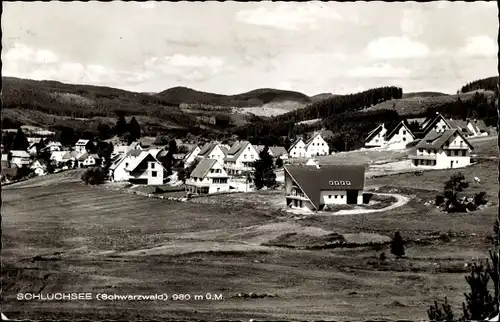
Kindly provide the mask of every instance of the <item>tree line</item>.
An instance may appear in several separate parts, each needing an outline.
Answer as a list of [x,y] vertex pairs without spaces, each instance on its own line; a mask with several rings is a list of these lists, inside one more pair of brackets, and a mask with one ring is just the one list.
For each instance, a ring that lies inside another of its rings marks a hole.
[[461,86],[460,92],[463,93],[479,90],[486,90],[493,91],[497,93],[498,93],[498,86],[497,88],[498,81],[498,77],[491,77],[487,78],[478,80],[468,83],[462,87]]

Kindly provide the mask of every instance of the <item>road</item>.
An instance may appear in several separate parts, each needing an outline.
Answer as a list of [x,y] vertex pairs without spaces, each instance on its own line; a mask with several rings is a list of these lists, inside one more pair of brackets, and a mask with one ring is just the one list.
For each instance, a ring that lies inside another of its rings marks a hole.
[[350,215],[361,214],[372,213],[383,212],[391,210],[402,206],[409,202],[410,198],[408,197],[397,194],[387,193],[375,193],[376,195],[385,196],[391,196],[397,199],[396,203],[393,204],[387,207],[380,209],[357,209],[341,210],[337,212],[333,213],[333,215]]

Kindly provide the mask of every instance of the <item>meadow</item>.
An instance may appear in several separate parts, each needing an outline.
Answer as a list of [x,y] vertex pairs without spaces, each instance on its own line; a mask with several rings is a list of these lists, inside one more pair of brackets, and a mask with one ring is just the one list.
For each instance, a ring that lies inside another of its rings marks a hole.
[[[2,308],[7,318],[26,319],[148,319],[207,319],[356,320],[393,319],[419,320],[427,319],[426,309],[436,300],[442,300],[446,295],[458,316],[467,286],[464,277],[468,272],[466,265],[478,259],[487,259],[498,202],[498,163],[494,159],[462,169],[430,171],[420,176],[403,174],[367,179],[366,184],[370,191],[390,191],[412,197],[406,205],[386,212],[339,216],[331,215],[297,216],[280,211],[282,196],[280,191],[267,191],[206,198],[208,203],[201,204],[176,202],[133,195],[100,187],[89,187],[78,181],[79,173],[69,171],[2,187]],[[489,203],[485,209],[463,214],[447,214],[424,204],[441,191],[444,183],[454,172],[462,172],[469,182],[476,176],[482,179],[480,184],[471,183],[470,192],[486,191]],[[191,293],[192,299],[185,301],[147,302],[121,301],[17,301],[16,294],[20,292],[84,292],[117,294]],[[391,255],[386,241],[398,230],[406,241],[406,257],[399,260]],[[354,243],[347,247],[329,247],[328,240],[339,235]],[[206,299],[194,300],[194,294],[223,295],[223,300]],[[265,297],[246,298],[237,295],[252,292]],[[388,259],[383,263],[377,259],[383,251]]]

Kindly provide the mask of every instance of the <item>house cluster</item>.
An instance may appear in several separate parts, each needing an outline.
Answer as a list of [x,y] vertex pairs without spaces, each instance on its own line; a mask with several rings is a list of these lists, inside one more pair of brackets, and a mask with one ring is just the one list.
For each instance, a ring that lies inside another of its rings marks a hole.
[[[408,144],[434,131],[440,133],[449,130],[457,130],[460,134],[466,138],[470,138],[489,135],[489,130],[483,120],[469,119],[465,120],[447,119],[438,112],[434,117],[407,119],[398,123],[394,128],[389,131],[382,123],[369,133],[365,140],[365,147],[370,148],[379,147],[394,150],[406,148]],[[415,121],[418,126],[418,132],[410,130],[409,125]]]
[[330,149],[328,144],[325,139],[326,139],[334,134],[328,130],[321,130],[323,131],[314,132],[307,141],[302,138],[297,138],[292,144],[289,149],[288,155],[292,158],[310,158],[316,156],[322,156],[330,154]]
[[[438,112],[434,117],[430,117],[421,119],[409,119],[402,121],[398,124],[389,132],[383,124],[371,131],[365,141],[365,147],[380,147],[388,149],[403,149],[407,148],[409,143],[414,143],[414,150],[410,156],[413,166],[420,168],[437,169],[441,169],[463,167],[470,164],[470,154],[473,150],[473,146],[468,139],[476,137],[485,136],[489,136],[489,130],[484,121],[472,119],[465,120],[447,119]],[[409,124],[415,122],[418,124],[419,132],[412,132],[409,127]]]
[[[253,172],[253,163],[259,159],[259,155],[265,146],[258,145],[254,145],[247,141],[236,141],[230,146],[218,143],[211,142],[206,144],[200,148],[196,147],[186,154],[184,163],[187,168],[194,160],[200,160],[190,175],[186,183],[186,191],[189,193],[211,193],[233,191],[247,191],[249,187],[249,181],[247,177],[249,173]],[[278,159],[288,159],[288,154],[284,147],[271,146],[268,149],[269,154],[274,160]]]

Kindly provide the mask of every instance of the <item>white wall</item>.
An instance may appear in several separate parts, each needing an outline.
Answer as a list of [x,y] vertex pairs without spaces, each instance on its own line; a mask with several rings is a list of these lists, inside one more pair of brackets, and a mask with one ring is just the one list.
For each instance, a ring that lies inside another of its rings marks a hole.
[[405,149],[407,144],[415,140],[413,138],[405,126],[401,126],[400,128],[386,143],[389,149],[394,150]]
[[298,158],[305,157],[306,155],[305,147],[305,143],[301,140],[290,150],[289,155],[290,158]]
[[317,134],[307,148],[306,153],[306,157],[316,156],[319,155],[329,155],[329,147],[325,140],[319,135],[318,136]]
[[385,140],[384,137],[387,131],[385,127],[382,127],[382,128],[378,134],[372,138],[369,142],[365,143],[365,146],[368,147],[380,147],[385,144]]
[[444,120],[440,118],[438,122],[434,125],[434,130],[437,132],[445,132],[443,131],[451,129],[445,122]]
[[[343,204],[347,204],[347,191],[333,190],[329,191],[325,190],[321,192],[320,203],[323,204],[328,205]],[[356,200],[357,204],[362,204],[363,202],[363,191],[357,191],[357,196]],[[337,198],[334,197],[337,196]]]

